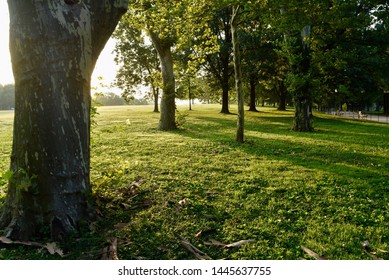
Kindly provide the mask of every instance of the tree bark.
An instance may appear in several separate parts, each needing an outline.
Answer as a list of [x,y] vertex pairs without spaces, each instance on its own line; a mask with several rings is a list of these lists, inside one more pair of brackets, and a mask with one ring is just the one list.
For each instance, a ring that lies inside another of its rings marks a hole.
[[222,95],[222,106],[221,113],[230,114],[229,107],[229,94],[230,84],[229,84],[232,73],[230,66],[231,50],[232,39],[231,28],[231,21],[230,16],[227,16],[225,20],[224,30],[225,38],[225,42],[223,43],[226,45],[222,47],[220,56],[221,70],[221,78],[220,83],[221,81]]
[[254,112],[258,112],[258,110],[256,108],[256,91],[257,79],[250,79],[250,98],[249,111]]
[[228,80],[227,78],[227,82],[222,82],[222,106],[221,113],[226,114],[230,114],[229,107],[229,87]]
[[63,240],[70,232],[75,230],[81,221],[89,218],[88,194],[91,190],[89,174],[90,162],[90,81],[92,72],[99,55],[121,16],[127,9],[128,1],[111,0],[107,1],[97,1],[87,0],[70,4],[57,0],[35,1],[9,0],[10,22],[10,47],[15,83],[15,92],[16,98],[13,142],[11,158],[11,169],[13,176],[9,183],[6,201],[1,213],[0,226],[6,227],[5,236],[15,240],[27,240],[42,228],[50,228],[52,240]]
[[389,91],[385,91],[384,94],[383,98],[384,102],[384,115],[388,116],[389,114]]
[[311,102],[310,83],[308,77],[311,61],[310,60],[310,48],[309,43],[304,40],[310,36],[311,26],[305,26],[301,33],[302,56],[302,60],[298,66],[296,71],[304,80],[304,84],[294,94],[295,112],[293,126],[293,131],[304,132],[310,132],[314,130],[312,122],[312,116],[311,110],[312,100]]
[[177,128],[175,117],[176,106],[175,101],[175,85],[174,66],[171,48],[172,46],[168,39],[160,39],[158,34],[149,29],[150,36],[154,46],[157,51],[161,66],[162,77],[163,83],[163,90],[160,108],[161,112],[159,125],[159,129],[164,131],[168,131],[173,130]]
[[310,108],[311,108],[311,103],[308,99],[304,99],[300,98],[294,101],[295,103],[295,112],[293,126],[293,131],[302,132],[308,132],[313,131],[312,120],[312,116]]
[[154,111],[152,112],[159,113],[159,106],[158,102],[159,96],[159,88],[157,88],[154,86],[152,86],[153,90],[154,107]]
[[239,144],[244,142],[244,98],[242,86],[242,75],[241,66],[240,49],[238,34],[238,28],[239,14],[240,6],[238,5],[233,7],[233,13],[231,23],[231,28],[233,48],[234,58],[235,80],[236,89],[237,93],[238,107],[238,116],[237,127],[236,140]]
[[287,91],[285,86],[283,82],[280,82],[280,86],[279,90],[278,95],[279,102],[277,110],[280,111],[286,111],[286,105]]

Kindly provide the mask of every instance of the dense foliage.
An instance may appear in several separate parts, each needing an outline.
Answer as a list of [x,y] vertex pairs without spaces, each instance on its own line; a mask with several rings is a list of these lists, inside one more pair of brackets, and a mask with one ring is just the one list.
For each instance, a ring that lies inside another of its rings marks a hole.
[[[190,58],[190,64],[186,63],[188,71],[205,80],[213,89],[211,99],[222,103],[222,112],[229,113],[228,101],[235,98],[229,94],[232,88],[233,71],[231,25],[232,5],[239,5],[241,12],[239,27],[239,37],[242,53],[242,70],[246,101],[253,112],[258,102],[277,102],[280,110],[284,110],[287,103],[295,105],[297,118],[300,113],[306,116],[308,129],[312,128],[310,116],[313,107],[336,110],[343,107],[349,110],[375,110],[388,112],[389,40],[388,25],[388,4],[384,1],[373,0],[367,1],[354,0],[350,1],[307,1],[227,1],[219,0],[208,4],[206,12],[194,7],[195,4],[204,5],[204,1],[176,1],[173,6],[158,10],[159,1],[140,1],[146,6],[146,2],[153,8],[140,13],[151,27],[159,30],[165,39],[169,38],[175,54],[175,66],[178,70],[184,58]],[[116,36],[121,45],[117,50],[118,54],[126,55],[134,45],[129,42],[136,42],[138,36],[132,36],[122,31]],[[146,28],[138,25],[138,33],[147,36]],[[131,26],[124,21],[120,30],[130,30]],[[186,75],[185,71],[175,73],[177,79],[188,80],[177,76]],[[185,17],[176,18],[185,11]],[[128,77],[127,82],[136,83]],[[180,93],[186,97],[190,94]],[[304,110],[299,113],[300,107]]]

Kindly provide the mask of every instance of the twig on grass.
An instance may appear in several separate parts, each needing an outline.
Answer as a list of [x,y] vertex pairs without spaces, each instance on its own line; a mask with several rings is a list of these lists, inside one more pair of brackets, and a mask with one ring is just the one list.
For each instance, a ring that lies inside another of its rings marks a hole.
[[210,260],[213,258],[210,258],[207,254],[203,252],[193,245],[186,239],[181,236],[177,233],[175,233],[175,236],[179,239],[181,243],[185,248],[188,251],[194,255],[197,259],[202,260]]

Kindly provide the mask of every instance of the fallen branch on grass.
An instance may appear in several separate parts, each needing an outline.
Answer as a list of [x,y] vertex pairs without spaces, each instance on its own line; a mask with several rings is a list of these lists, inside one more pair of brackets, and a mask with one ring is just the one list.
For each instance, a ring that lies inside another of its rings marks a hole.
[[238,248],[246,244],[254,243],[256,241],[252,240],[243,240],[236,242],[228,244],[225,244],[216,240],[212,239],[211,238],[210,242],[204,242],[205,245],[216,246],[221,247],[225,249],[236,248]]
[[313,251],[303,246],[301,246],[302,250],[310,256],[316,259],[317,260],[325,260],[327,259],[319,255]]
[[181,243],[185,248],[188,251],[194,255],[197,259],[202,260],[211,260],[211,259],[207,254],[203,252],[193,245],[186,239],[179,235],[180,234],[175,233],[175,236],[179,239]]
[[62,257],[64,256],[63,251],[59,248],[58,248],[56,243],[53,242],[53,243],[42,244],[42,243],[26,241],[27,242],[18,241],[14,241],[4,236],[0,236],[0,243],[6,244],[9,245],[17,245],[30,246],[34,247],[43,248],[47,250],[51,255],[57,254]]

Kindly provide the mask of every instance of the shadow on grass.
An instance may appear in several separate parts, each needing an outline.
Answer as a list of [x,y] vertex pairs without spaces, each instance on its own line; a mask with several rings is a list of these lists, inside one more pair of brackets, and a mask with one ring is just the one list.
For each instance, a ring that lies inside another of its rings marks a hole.
[[196,139],[209,140],[241,150],[246,153],[260,157],[284,161],[309,169],[324,171],[348,178],[359,179],[369,179],[369,182],[375,182],[379,185],[389,185],[389,162],[386,155],[377,155],[381,150],[386,151],[388,135],[387,124],[375,124],[346,120],[335,120],[323,118],[315,118],[318,130],[312,133],[298,133],[290,130],[291,116],[289,112],[283,112],[277,116],[268,116],[264,115],[250,116],[245,128],[246,134],[246,143],[241,145],[234,141],[235,120],[231,118],[220,118],[201,116],[195,116],[196,125],[179,134]]

